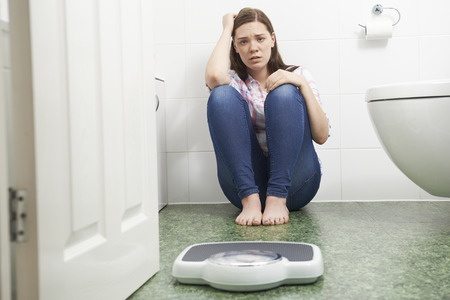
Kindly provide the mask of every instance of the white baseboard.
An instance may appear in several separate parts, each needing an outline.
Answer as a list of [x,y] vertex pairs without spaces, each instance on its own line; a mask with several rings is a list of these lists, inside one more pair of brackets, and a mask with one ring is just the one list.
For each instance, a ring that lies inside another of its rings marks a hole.
[[[343,203],[366,202],[450,202],[450,198],[443,198],[441,199],[433,198],[431,199],[376,199],[370,200],[372,199],[366,200],[344,200],[340,199],[334,200],[314,200],[310,202],[312,203],[332,203],[336,202]],[[170,203],[167,205],[182,205],[191,204],[195,205],[206,204],[224,204],[231,203],[227,201],[225,202],[186,202]]]

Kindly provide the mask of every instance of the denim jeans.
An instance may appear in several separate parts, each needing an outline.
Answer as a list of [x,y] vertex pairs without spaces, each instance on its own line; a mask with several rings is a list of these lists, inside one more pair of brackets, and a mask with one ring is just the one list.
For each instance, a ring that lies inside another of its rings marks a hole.
[[239,92],[234,88],[228,85],[222,85],[215,88],[211,91],[207,107],[208,123],[216,157],[219,183],[225,195],[234,206],[242,208],[241,200],[251,194],[259,193],[261,202],[264,208],[266,196],[270,195],[287,199],[286,204],[290,211],[299,209],[309,203],[316,194],[320,184],[321,176],[320,164],[312,142],[310,127],[305,101],[301,93],[294,85],[284,84],[269,92],[264,103],[268,156],[265,155],[257,140],[251,120],[248,105]]

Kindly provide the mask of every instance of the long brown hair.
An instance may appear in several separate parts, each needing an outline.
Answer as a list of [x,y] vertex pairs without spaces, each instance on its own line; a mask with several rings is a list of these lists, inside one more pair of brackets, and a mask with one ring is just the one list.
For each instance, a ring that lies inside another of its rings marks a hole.
[[[248,7],[240,10],[234,20],[234,24],[232,32],[232,37],[234,42],[235,33],[237,28],[244,24],[253,22],[257,21],[265,25],[270,34],[274,33],[274,30],[270,20],[265,13],[258,9],[254,8],[248,8]],[[279,69],[287,70],[291,71],[295,70],[297,66],[286,65],[283,61],[277,47],[277,40],[275,40],[275,44],[271,51],[271,56],[269,60],[267,65],[269,74],[271,74]],[[248,76],[247,67],[242,61],[238,53],[237,54],[232,44],[230,51],[230,68],[235,71],[242,80],[246,80]]]

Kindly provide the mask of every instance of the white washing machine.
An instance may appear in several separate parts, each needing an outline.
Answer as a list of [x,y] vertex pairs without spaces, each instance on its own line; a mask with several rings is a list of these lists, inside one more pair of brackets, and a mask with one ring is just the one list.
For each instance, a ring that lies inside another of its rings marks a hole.
[[164,79],[159,77],[155,77],[155,88],[156,92],[155,99],[156,120],[157,126],[157,150],[158,160],[157,158],[158,166],[158,177],[159,197],[158,206],[160,210],[168,204],[167,181],[167,161],[166,138],[166,117],[165,113],[166,105],[166,88]]

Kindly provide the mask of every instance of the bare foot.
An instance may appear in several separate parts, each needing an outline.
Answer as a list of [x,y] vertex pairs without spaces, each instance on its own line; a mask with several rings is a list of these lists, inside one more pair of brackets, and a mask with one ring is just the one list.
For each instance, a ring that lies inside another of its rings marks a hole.
[[245,226],[260,225],[262,217],[261,207],[261,203],[258,194],[252,194],[242,199],[242,203],[243,207],[242,212],[238,216],[235,221],[237,224]]
[[276,225],[288,223],[289,219],[289,211],[286,205],[286,199],[273,196],[267,196],[266,200],[265,209],[262,218],[262,225]]

